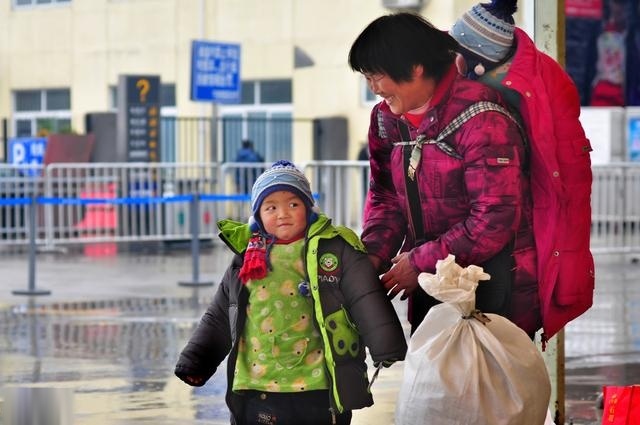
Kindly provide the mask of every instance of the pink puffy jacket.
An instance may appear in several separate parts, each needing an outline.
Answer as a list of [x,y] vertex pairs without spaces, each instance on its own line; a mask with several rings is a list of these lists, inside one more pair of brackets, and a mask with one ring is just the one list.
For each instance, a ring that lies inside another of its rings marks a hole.
[[[404,165],[402,147],[393,143],[401,140],[398,129],[399,117],[390,112],[386,104],[382,102],[373,108],[369,133],[371,187],[365,209],[362,238],[369,253],[378,256],[387,265],[399,250],[410,252],[410,261],[416,270],[434,272],[436,262],[452,253],[460,265],[481,264],[492,258],[508,244],[514,241],[515,270],[510,319],[531,335],[541,326],[535,265],[536,261],[531,222],[532,218],[529,180],[523,172],[524,149],[518,129],[514,122],[499,112],[483,112],[472,118],[446,140],[462,158],[454,158],[433,144],[423,144],[421,161],[416,176],[425,243],[416,246],[405,186],[407,171]],[[459,75],[454,65],[439,83],[421,124],[416,128],[408,123],[412,139],[422,133],[429,139],[437,137],[444,127],[470,105],[481,100],[503,103],[498,92],[480,83],[467,80]]]
[[521,111],[531,146],[531,187],[534,205],[533,221],[538,263],[539,294],[545,337],[550,338],[570,321],[583,313],[592,305],[594,286],[594,263],[589,247],[591,220],[590,200],[592,180],[591,166],[589,153],[592,149],[579,120],[580,102],[577,90],[572,80],[556,61],[538,50],[524,31],[516,28],[515,35],[517,50],[510,68],[502,83],[506,87],[516,90],[522,97]]

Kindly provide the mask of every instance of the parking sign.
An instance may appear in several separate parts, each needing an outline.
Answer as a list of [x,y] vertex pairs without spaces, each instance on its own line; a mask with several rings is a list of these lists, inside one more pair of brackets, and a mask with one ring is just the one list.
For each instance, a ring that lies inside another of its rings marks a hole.
[[236,104],[240,102],[240,45],[238,44],[203,41],[192,41],[191,83],[191,99],[195,101],[203,101],[230,104]]
[[[9,142],[8,163],[16,165],[42,165],[43,163],[47,142],[47,138],[42,137],[38,138],[30,137],[21,137],[17,138],[10,138]],[[40,167],[35,167],[32,169],[24,170],[24,174],[33,175],[38,175],[40,171]]]

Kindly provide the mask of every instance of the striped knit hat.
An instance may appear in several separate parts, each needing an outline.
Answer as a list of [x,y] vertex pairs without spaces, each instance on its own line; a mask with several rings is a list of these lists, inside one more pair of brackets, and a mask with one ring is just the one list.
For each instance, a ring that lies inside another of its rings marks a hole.
[[258,177],[252,187],[251,200],[252,215],[249,220],[249,226],[252,234],[244,254],[244,260],[238,276],[242,283],[246,284],[249,280],[265,278],[271,269],[270,258],[270,249],[276,241],[274,235],[267,235],[260,218],[260,207],[265,198],[276,191],[287,191],[295,194],[305,203],[307,215],[307,226],[318,218],[318,209],[314,206],[314,201],[309,182],[305,175],[291,161],[281,160],[275,163]]
[[259,210],[262,203],[267,196],[274,192],[283,190],[295,193],[306,204],[309,217],[309,224],[317,219],[318,208],[314,208],[314,200],[308,179],[294,164],[286,160],[279,160],[257,178],[253,186],[251,196],[251,202],[252,216],[249,221],[253,231],[257,230],[256,225],[261,226],[259,215]]
[[512,16],[517,9],[517,0],[492,0],[491,3],[478,4],[462,15],[450,30],[450,34],[460,45],[463,49],[463,56],[465,56],[465,49],[487,64],[488,68],[504,59],[509,52],[513,43],[515,22]]

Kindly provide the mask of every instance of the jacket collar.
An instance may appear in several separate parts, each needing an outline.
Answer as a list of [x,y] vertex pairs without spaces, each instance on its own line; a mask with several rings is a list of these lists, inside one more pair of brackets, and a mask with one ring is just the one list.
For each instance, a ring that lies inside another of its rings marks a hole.
[[514,37],[516,44],[516,49],[511,64],[508,75],[514,72],[523,76],[531,76],[538,73],[537,66],[536,55],[538,51],[533,41],[522,29],[516,27],[514,31]]
[[447,98],[452,86],[454,82],[459,76],[455,63],[450,66],[450,67],[441,80],[437,83],[435,92],[429,104],[429,109],[435,108]]
[[[229,219],[224,219],[217,222],[217,226],[219,230],[219,236],[237,255],[245,251],[252,233],[249,227],[249,224]],[[325,214],[319,214],[318,219],[311,224],[307,234],[307,238],[310,238],[319,234],[325,230],[331,223],[331,221]]]

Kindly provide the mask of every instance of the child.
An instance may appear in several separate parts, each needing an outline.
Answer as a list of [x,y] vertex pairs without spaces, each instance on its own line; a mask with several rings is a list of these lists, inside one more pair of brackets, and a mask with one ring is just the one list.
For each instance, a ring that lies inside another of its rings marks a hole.
[[373,405],[366,372],[365,351],[366,345],[375,364],[387,365],[404,358],[406,351],[405,336],[398,318],[357,236],[346,228],[332,225],[331,220],[316,210],[308,180],[291,162],[279,161],[258,177],[252,188],[251,205],[253,214],[248,225],[224,219],[218,223],[222,240],[237,254],[225,274],[214,298],[179,358],[175,370],[177,376],[190,385],[201,386],[210,378],[227,355],[227,401],[233,424],[268,424],[281,425],[350,424],[352,410]]

